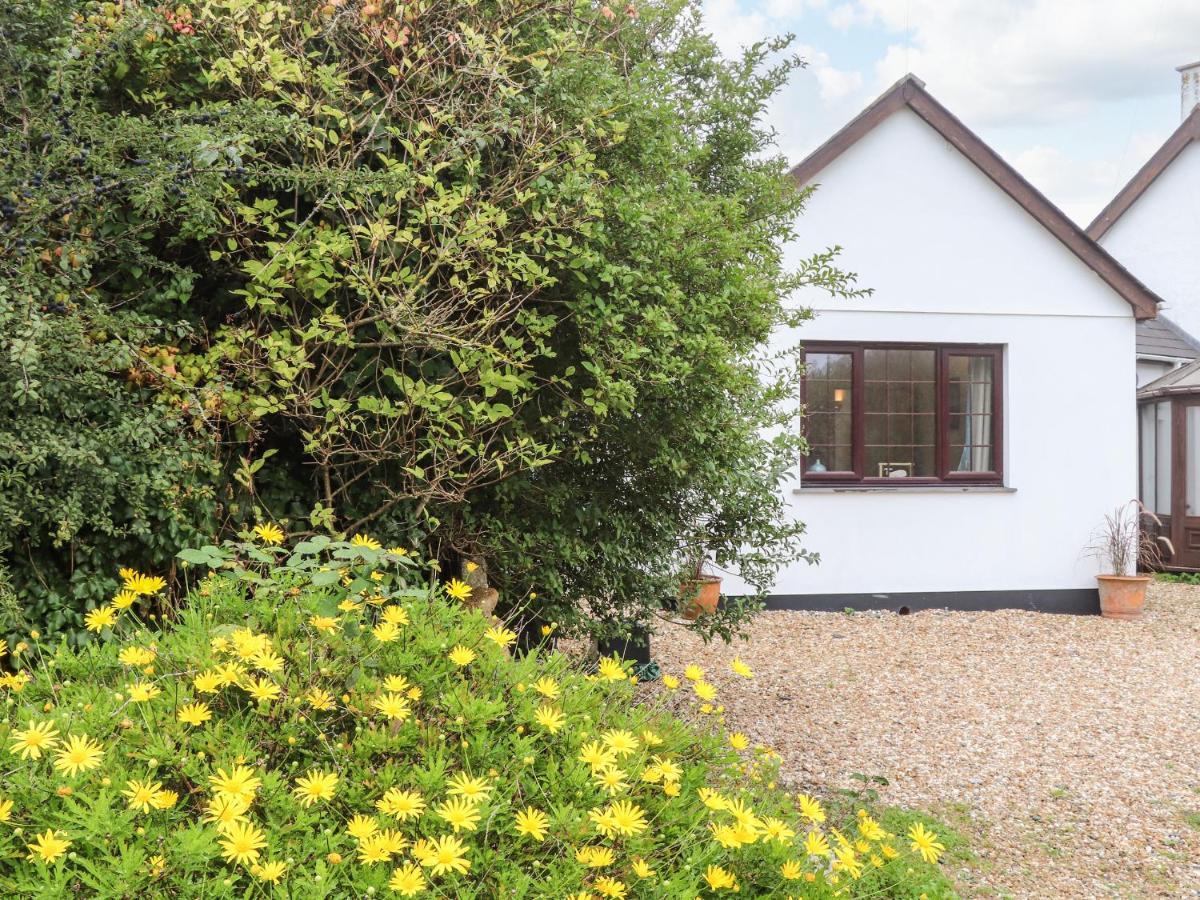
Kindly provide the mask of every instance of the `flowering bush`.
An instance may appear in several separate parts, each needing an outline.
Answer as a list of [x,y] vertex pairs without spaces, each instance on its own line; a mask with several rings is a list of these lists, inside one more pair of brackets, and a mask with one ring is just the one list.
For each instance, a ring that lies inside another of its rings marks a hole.
[[[337,543],[318,537],[285,549],[278,529],[260,525],[253,540],[183,552],[184,562],[214,569],[176,609],[164,596],[162,579],[122,570],[123,590],[86,620],[97,639],[78,649],[40,644],[36,633],[5,651],[12,668],[0,680],[6,703],[0,726],[0,896],[341,897],[387,896],[608,898],[720,896],[732,892],[769,897],[895,896],[932,873],[942,845],[921,825],[895,836],[864,810],[836,828],[818,800],[776,789],[774,755],[722,730],[716,690],[697,667],[664,679],[664,690],[636,703],[634,680],[618,661],[604,658],[593,674],[559,654],[511,655],[515,634],[461,603],[462,584],[433,587],[428,569],[401,548],[385,549],[367,537]],[[697,725],[668,713],[664,699],[670,691],[695,695]]]

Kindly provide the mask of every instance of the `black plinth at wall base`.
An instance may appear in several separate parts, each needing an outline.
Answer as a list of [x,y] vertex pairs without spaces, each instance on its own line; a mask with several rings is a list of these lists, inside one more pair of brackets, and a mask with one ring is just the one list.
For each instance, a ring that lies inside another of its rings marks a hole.
[[847,609],[900,611],[903,607],[912,612],[928,609],[946,609],[958,611],[994,611],[1002,609],[1019,609],[1052,613],[1084,615],[1098,614],[1100,610],[1097,589],[1064,589],[996,591],[921,592],[836,594],[775,595],[766,597],[766,608],[770,610],[802,610],[840,612]]
[[620,659],[633,662],[639,665],[644,665],[650,663],[650,643],[648,633],[643,629],[633,629],[629,639],[619,638],[598,641],[597,645],[600,656],[609,657],[615,655]]

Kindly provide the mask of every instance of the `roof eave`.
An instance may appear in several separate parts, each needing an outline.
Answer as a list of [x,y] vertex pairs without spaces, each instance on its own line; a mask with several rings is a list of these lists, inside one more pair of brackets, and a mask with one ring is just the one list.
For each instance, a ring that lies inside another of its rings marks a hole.
[[1097,242],[1113,227],[1120,218],[1142,195],[1191,142],[1200,140],[1200,106],[1196,106],[1172,134],[1094,219],[1087,228],[1087,235]]
[[801,188],[810,184],[822,170],[894,112],[906,106],[949,142],[1050,232],[1130,305],[1137,320],[1154,319],[1160,299],[1137,279],[1010,165],[925,90],[924,82],[910,73],[898,81],[854,119],[791,170],[789,174]]

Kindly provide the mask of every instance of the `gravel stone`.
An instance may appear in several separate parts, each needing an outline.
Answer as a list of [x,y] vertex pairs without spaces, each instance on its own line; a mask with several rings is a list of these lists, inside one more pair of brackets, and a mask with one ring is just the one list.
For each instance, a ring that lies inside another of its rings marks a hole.
[[[891,783],[880,791],[886,803],[925,809],[967,835],[975,858],[950,870],[965,897],[1200,897],[1200,586],[1151,584],[1145,616],[1139,623],[1011,610],[982,613],[927,611],[907,615],[765,611],[751,622],[749,642],[705,644],[681,626],[664,625],[654,637],[652,652],[664,671],[681,675],[684,665],[697,662],[720,689],[729,727],[783,754],[783,777],[791,787],[825,794],[854,784],[852,773],[884,775]],[[755,679],[733,676],[728,665],[738,655],[754,668]]]

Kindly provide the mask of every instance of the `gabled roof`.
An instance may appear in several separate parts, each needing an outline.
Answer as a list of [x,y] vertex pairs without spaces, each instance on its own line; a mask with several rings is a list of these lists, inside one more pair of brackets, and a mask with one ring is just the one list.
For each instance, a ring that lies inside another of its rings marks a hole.
[[1167,373],[1155,380],[1148,383],[1139,389],[1137,395],[1138,399],[1144,399],[1175,394],[1187,394],[1200,393],[1200,359]]
[[1089,225],[1087,232],[1094,240],[1099,240],[1140,197],[1159,176],[1191,142],[1200,140],[1200,106],[1196,106],[1176,130],[1139,171],[1121,190]]
[[801,186],[810,184],[825,167],[896,111],[906,107],[928,124],[1069,249],[1131,306],[1138,320],[1155,317],[1159,298],[1130,273],[1015,170],[928,93],[921,80],[909,73],[824,144],[791,170],[791,175]]
[[1171,359],[1194,360],[1200,357],[1200,343],[1169,318],[1161,314],[1154,319],[1139,321],[1136,328],[1136,352],[1139,357],[1159,357]]

